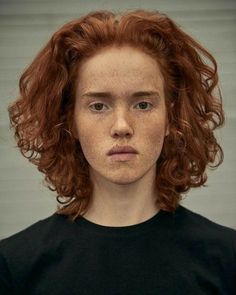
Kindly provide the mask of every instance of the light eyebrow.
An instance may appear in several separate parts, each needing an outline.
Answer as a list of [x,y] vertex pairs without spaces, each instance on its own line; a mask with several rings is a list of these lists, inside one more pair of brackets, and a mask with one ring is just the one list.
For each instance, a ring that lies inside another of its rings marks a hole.
[[[82,97],[86,97],[101,98],[112,98],[112,94],[109,92],[88,92],[84,94],[83,93]],[[157,95],[159,98],[160,96],[159,92],[155,91],[137,91],[139,92],[134,92],[131,96],[131,98],[145,97],[149,97],[155,95]]]

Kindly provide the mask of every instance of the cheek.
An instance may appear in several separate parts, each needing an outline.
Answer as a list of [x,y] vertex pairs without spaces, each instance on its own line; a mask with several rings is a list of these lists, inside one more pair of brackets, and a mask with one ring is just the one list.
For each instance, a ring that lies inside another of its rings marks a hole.
[[84,155],[86,159],[90,165],[94,162],[97,162],[100,158],[100,154],[97,148],[95,142],[90,138],[92,137],[86,134],[81,133],[80,140],[80,144]]
[[82,112],[79,112],[79,111],[75,113],[74,125],[74,129],[76,134],[76,138],[80,141],[81,144],[85,143],[90,140],[90,137],[88,136],[91,132],[93,129],[89,120],[87,120],[85,116],[83,116]]
[[166,129],[164,124],[152,124],[152,129],[151,127],[150,129],[151,125],[150,123],[149,127],[145,128],[144,131],[144,135],[143,137],[145,141],[144,143],[145,145],[147,154],[153,155],[154,157],[160,155],[163,145],[164,140],[166,133]]
[[81,147],[85,157],[86,158],[88,162],[95,161],[96,161],[101,158],[101,153],[99,149],[99,148],[101,144],[104,140],[104,133],[98,131],[100,131],[97,125],[92,124],[89,121],[81,119],[76,121],[76,130],[77,138],[80,142]]

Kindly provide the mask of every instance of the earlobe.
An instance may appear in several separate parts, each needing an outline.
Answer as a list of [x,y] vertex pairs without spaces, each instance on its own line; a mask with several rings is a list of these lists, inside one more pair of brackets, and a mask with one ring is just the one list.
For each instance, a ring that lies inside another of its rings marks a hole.
[[71,130],[72,134],[75,139],[79,139],[78,133],[74,122],[73,122]]
[[169,130],[169,123],[167,122],[166,126],[165,137],[169,135],[170,131]]
[[[168,117],[167,116],[166,123],[166,128],[165,137],[169,135],[170,133],[170,125]],[[174,103],[172,102],[170,106],[171,110],[174,106]]]
[[169,135],[169,126],[167,126],[166,130],[165,137]]

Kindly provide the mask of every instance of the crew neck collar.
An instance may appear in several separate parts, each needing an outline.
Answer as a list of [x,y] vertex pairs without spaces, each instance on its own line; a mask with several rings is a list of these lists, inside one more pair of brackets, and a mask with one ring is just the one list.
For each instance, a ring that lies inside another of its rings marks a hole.
[[135,225],[121,226],[107,226],[95,223],[87,219],[82,216],[76,219],[76,223],[81,227],[81,229],[92,232],[94,234],[98,234],[119,235],[129,235],[138,234],[149,231],[154,228],[155,228],[157,223],[161,222],[162,219],[166,216],[171,214],[170,212],[164,211],[160,209],[155,215],[148,219],[140,223],[134,224]]

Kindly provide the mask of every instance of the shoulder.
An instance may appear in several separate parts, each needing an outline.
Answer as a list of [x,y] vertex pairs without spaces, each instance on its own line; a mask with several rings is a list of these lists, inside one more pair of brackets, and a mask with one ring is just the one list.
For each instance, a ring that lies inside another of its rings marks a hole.
[[65,239],[72,236],[73,230],[73,223],[66,217],[55,213],[51,216],[35,223],[21,231],[11,236],[0,241],[0,290],[12,290],[13,287],[12,282],[18,286],[23,286],[23,284],[31,274],[34,268],[37,267],[46,261],[56,261],[60,260],[60,256],[61,254],[60,249],[64,247]]
[[29,252],[34,249],[50,243],[50,241],[57,239],[60,235],[60,232],[64,230],[65,232],[65,227],[70,226],[70,222],[68,218],[54,213],[54,214],[46,218],[36,222],[28,227],[15,234],[0,241],[0,254],[13,254],[17,249],[17,253],[25,252]]
[[189,225],[199,228],[200,226],[200,228],[205,227],[203,228],[207,229],[219,232],[235,234],[236,230],[232,228],[225,226],[213,221],[208,218],[181,205],[176,209],[174,213],[174,217],[181,223],[185,223],[186,227]]
[[236,257],[236,230],[232,228],[219,224],[198,213],[194,212],[186,207],[180,205],[174,213],[173,216],[175,227],[176,232],[182,232],[182,234],[194,240],[202,241],[207,244],[210,245],[210,244],[219,246],[220,247],[225,247],[229,248],[233,251]]

